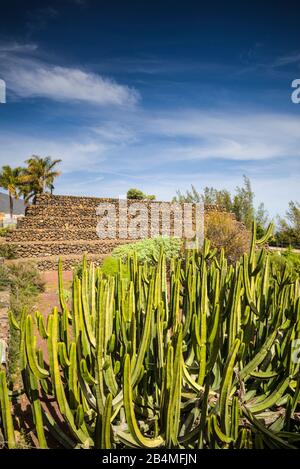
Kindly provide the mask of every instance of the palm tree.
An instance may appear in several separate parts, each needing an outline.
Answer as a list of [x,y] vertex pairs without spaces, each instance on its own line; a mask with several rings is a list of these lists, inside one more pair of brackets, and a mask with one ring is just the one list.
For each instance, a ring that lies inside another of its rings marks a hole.
[[45,193],[47,189],[53,190],[53,183],[55,178],[61,174],[60,171],[55,170],[54,167],[62,161],[59,159],[52,160],[50,156],[43,158],[36,155],[34,155],[26,161],[27,167],[22,178],[25,187],[29,185],[30,191],[27,187],[27,192],[34,196],[34,202],[37,195]]
[[22,171],[21,167],[12,168],[8,165],[4,165],[0,174],[0,187],[8,191],[10,208],[10,214],[11,220],[13,217],[13,198],[18,199],[20,194],[20,178]]

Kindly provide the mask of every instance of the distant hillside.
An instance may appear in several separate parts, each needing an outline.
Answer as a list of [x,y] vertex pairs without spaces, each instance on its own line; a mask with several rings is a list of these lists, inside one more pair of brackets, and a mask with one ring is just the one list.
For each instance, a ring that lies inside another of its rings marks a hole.
[[[6,213],[6,214],[10,213],[9,200],[8,194],[0,193],[0,213]],[[16,215],[24,215],[25,213],[25,205],[26,207],[24,200],[20,199],[14,199],[13,214]]]

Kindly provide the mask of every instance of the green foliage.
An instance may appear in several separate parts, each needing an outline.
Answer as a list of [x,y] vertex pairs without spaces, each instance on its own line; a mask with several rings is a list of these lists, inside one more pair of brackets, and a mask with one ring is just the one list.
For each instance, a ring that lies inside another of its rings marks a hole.
[[262,237],[263,236],[269,222],[269,215],[265,208],[264,203],[260,203],[255,213],[256,227],[257,225],[256,233],[258,238]]
[[109,256],[105,258],[101,266],[101,271],[107,276],[112,276],[117,274],[119,269],[118,262],[117,258],[111,257],[113,256]]
[[[139,263],[135,250],[125,264],[118,262],[119,270],[116,276],[104,276],[101,268],[96,269],[84,259],[80,278],[74,275],[72,310],[68,308],[64,295],[61,264],[59,270],[59,285],[60,311],[55,307],[46,322],[38,311],[33,318],[24,311],[19,321],[11,318],[12,323],[20,332],[22,338],[20,348],[24,389],[29,400],[40,447],[47,447],[46,427],[63,447],[74,448],[213,448],[299,448],[298,419],[300,390],[299,365],[294,359],[293,341],[300,338],[300,280],[287,269],[276,269],[263,245],[271,234],[271,225],[262,239],[256,239],[256,227],[254,223],[250,250],[234,266],[227,263],[223,251],[218,255],[207,240],[201,251],[187,251],[185,259],[171,259],[168,269],[164,250],[151,263]],[[63,420],[62,424],[55,423],[46,406],[40,404],[39,390],[43,389],[57,408]]]
[[127,190],[127,199],[131,199],[142,200],[145,198],[145,194],[141,190],[134,188]]
[[23,171],[21,167],[12,168],[8,165],[4,165],[0,173],[0,187],[8,191],[10,210],[10,215],[12,219],[13,213],[13,198],[19,198],[20,193],[21,177]]
[[206,205],[215,205],[222,208],[225,211],[234,213],[237,221],[241,222],[250,230],[254,219],[256,222],[258,232],[257,233],[259,237],[269,222],[269,217],[262,202],[256,211],[254,207],[254,195],[249,178],[244,175],[244,182],[243,186],[237,186],[233,195],[226,189],[219,190],[212,187],[205,187],[202,194],[198,192],[194,186],[191,186],[191,190],[187,190],[185,194],[177,191],[173,200],[181,203],[185,202],[194,203],[202,202]]
[[[8,266],[1,266],[0,271],[0,284],[3,289],[10,288],[10,308],[17,320],[21,318],[22,312],[24,309],[24,305],[26,305],[28,312],[32,308],[34,301],[39,293],[41,293],[44,289],[44,283],[42,280],[38,271],[34,265],[21,263],[7,267]],[[8,350],[8,362],[10,383],[17,380],[17,374],[19,370],[20,344],[20,334],[18,330],[12,328],[10,332],[10,338]]]
[[273,244],[285,247],[290,246],[296,247],[300,247],[300,204],[297,202],[290,201],[288,210],[286,213],[286,219],[279,218],[278,222],[278,229],[275,235],[275,239]]
[[155,195],[147,195],[142,191],[140,189],[134,188],[132,188],[127,191],[127,199],[140,200],[154,200],[156,199]]
[[279,269],[284,270],[286,266],[289,270],[290,270],[294,272],[295,274],[300,275],[300,255],[292,250],[292,248],[289,248],[285,250],[280,252],[276,252],[271,255],[271,262]]
[[6,374],[4,370],[2,372],[0,369],[0,410],[1,420],[3,424],[3,430],[5,440],[9,449],[15,449],[16,445],[14,430],[13,425],[11,403],[9,397],[7,384],[6,379]]
[[4,227],[0,228],[0,237],[5,237],[15,229],[15,225],[11,225]]
[[1,264],[0,267],[0,291],[6,290],[10,287],[9,270],[7,266],[3,264]]
[[33,198],[34,204],[37,196],[44,193],[48,190],[53,191],[54,185],[53,185],[55,178],[60,175],[60,171],[56,171],[56,166],[62,161],[59,159],[55,159],[53,160],[48,156],[44,158],[36,155],[32,155],[27,161],[26,159],[27,167],[23,170],[22,181],[22,187],[26,200]]
[[238,220],[242,222],[250,230],[252,223],[254,219],[254,209],[253,204],[254,194],[252,190],[249,178],[244,175],[244,187],[236,187],[236,194],[233,199],[233,210]]
[[116,247],[112,252],[112,257],[119,258],[124,262],[128,259],[128,257],[134,253],[136,254],[138,262],[141,263],[146,262],[154,264],[156,257],[157,259],[162,248],[168,261],[169,260],[174,257],[179,257],[182,246],[182,240],[178,238],[158,237],[154,237],[156,238],[144,239],[135,243],[126,244]]
[[0,246],[0,257],[7,259],[15,259],[16,257],[16,250],[14,246],[9,244],[3,243],[1,243]]
[[40,274],[38,270],[34,264],[20,262],[16,264],[9,266],[9,279],[12,293],[18,296],[21,292],[25,296],[35,296],[44,291],[44,282],[41,278]]
[[27,167],[20,167],[12,168],[7,165],[2,167],[0,174],[0,187],[1,187],[8,191],[10,203],[10,214],[12,217],[13,211],[13,198],[18,198],[22,196],[26,202],[31,200],[35,203],[37,196],[48,191],[53,192],[54,186],[53,184],[56,177],[60,176],[60,172],[55,169],[56,165],[62,161],[58,159],[52,160],[49,156],[44,158],[34,155],[25,161]]

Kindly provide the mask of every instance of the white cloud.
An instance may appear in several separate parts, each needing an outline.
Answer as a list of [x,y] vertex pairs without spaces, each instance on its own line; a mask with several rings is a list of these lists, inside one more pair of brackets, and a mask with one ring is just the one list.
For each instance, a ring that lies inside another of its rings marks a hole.
[[43,97],[58,101],[79,101],[102,105],[132,105],[136,103],[138,98],[137,92],[131,89],[126,86],[120,85],[111,80],[92,73],[88,73],[79,69],[56,66],[48,66],[37,64],[30,68],[17,67],[9,71],[7,80],[8,86],[11,89],[20,97]]
[[31,44],[25,45],[21,45],[17,43],[11,44],[0,44],[0,57],[2,68],[2,73],[7,83],[8,90],[10,90],[16,95],[22,98],[38,97],[42,98],[46,98],[57,101],[70,102],[83,102],[91,104],[107,106],[131,106],[136,104],[139,98],[139,94],[136,90],[125,85],[118,84],[114,80],[77,67],[65,67],[53,64],[49,64],[35,57],[28,55],[36,50],[36,46]]
[[292,64],[300,62],[300,52],[298,51],[291,54],[280,57],[276,59],[273,65],[276,67],[278,67]]
[[39,47],[35,44],[23,44],[15,42],[10,42],[12,43],[1,43],[0,46],[0,52],[1,56],[5,54],[6,55],[10,53],[30,53],[36,51]]
[[[145,119],[145,129],[150,133],[163,137],[171,142],[165,151],[176,159],[201,159],[220,158],[232,160],[258,160],[289,157],[300,157],[300,136],[299,132],[300,122],[300,117],[291,114],[250,112],[244,113],[237,113],[231,110],[220,113],[198,111],[181,111],[177,110],[171,115],[163,115]],[[183,143],[180,139],[184,139]]]
[[[8,88],[21,97],[41,97],[68,103],[74,102],[109,106],[102,110],[99,123],[99,111],[82,106],[82,117],[87,117],[83,122],[89,122],[90,128],[81,128],[81,113],[75,116],[73,122],[74,126],[64,138],[59,131],[51,136],[36,131],[6,134],[1,129],[0,163],[22,164],[26,158],[33,154],[62,158],[62,177],[58,178],[56,186],[60,193],[113,196],[123,193],[131,186],[140,187],[148,193],[156,193],[161,199],[170,199],[178,188],[187,189],[193,182],[200,190],[206,185],[231,189],[242,182],[242,173],[248,174],[251,178],[258,201],[264,200],[270,212],[284,211],[289,200],[300,198],[299,187],[297,179],[297,162],[300,156],[300,115],[281,113],[264,113],[244,108],[243,112],[230,108],[217,112],[199,109],[147,110],[135,105],[140,97],[136,91],[99,75],[79,68],[53,65],[38,57],[38,51],[34,45],[0,44],[0,57],[1,65]],[[120,106],[126,106],[126,112],[120,112]],[[53,123],[53,113],[47,121]],[[59,127],[59,119],[54,123]],[[250,163],[255,160],[254,166]]]
[[125,124],[121,124],[117,122],[112,121],[108,121],[103,124],[92,129],[95,133],[105,141],[120,144],[127,145],[131,143],[137,142],[137,135],[135,129]]
[[104,160],[106,153],[109,149],[109,146],[100,141],[93,140],[83,135],[78,134],[77,138],[55,138],[55,140],[48,137],[37,137],[7,133],[0,135],[1,142],[0,153],[0,166],[12,161],[14,165],[24,166],[24,160],[35,154],[42,156],[49,156],[62,159],[61,168],[64,174],[75,171],[89,171],[93,172],[97,171]]

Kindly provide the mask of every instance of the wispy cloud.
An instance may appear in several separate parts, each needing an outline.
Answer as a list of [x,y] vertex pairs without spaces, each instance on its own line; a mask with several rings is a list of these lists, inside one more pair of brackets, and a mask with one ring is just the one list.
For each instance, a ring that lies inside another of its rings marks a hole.
[[79,133],[76,139],[74,135],[72,137],[58,138],[54,139],[48,136],[36,137],[24,134],[19,135],[9,132],[1,132],[0,163],[1,166],[12,160],[15,165],[23,165],[25,159],[34,154],[45,156],[49,155],[54,158],[60,158],[63,160],[62,165],[62,169],[65,174],[76,171],[90,171],[95,173],[105,159],[109,151],[109,145],[100,140],[92,139],[88,136]]
[[202,159],[223,158],[229,160],[260,160],[289,157],[300,157],[300,137],[299,133],[300,117],[283,113],[237,112],[230,109],[221,112],[186,110],[179,110],[171,115],[164,114],[145,120],[144,126],[147,132],[159,135],[170,142],[168,151],[173,159]]
[[242,183],[242,173],[250,176],[258,201],[264,200],[271,213],[284,212],[290,199],[300,199],[300,187],[298,183],[300,148],[298,131],[300,122],[297,116],[282,114],[241,113],[237,115],[229,108],[221,114],[178,109],[174,114],[160,111],[153,115],[143,110],[137,110],[132,113],[118,113],[113,120],[107,120],[89,127],[79,128],[65,136],[56,135],[55,140],[51,135],[21,134],[1,132],[0,165],[13,161],[15,165],[23,164],[24,160],[32,154],[50,155],[54,158],[63,158],[62,168],[63,176],[57,180],[56,186],[58,193],[65,193],[106,196],[117,196],[126,192],[129,187],[140,187],[147,192],[156,194],[161,199],[170,199],[178,188],[185,190],[193,183],[200,191],[206,185],[221,188],[225,187],[233,191],[236,185]]
[[29,44],[23,43],[13,42],[9,42],[3,43],[5,42],[1,43],[0,44],[0,53],[3,58],[6,59],[9,53],[30,53],[36,51],[39,47],[35,44],[27,43]]
[[2,57],[3,70],[2,72],[6,80],[8,89],[20,98],[46,98],[57,101],[70,102],[83,102],[96,105],[129,106],[135,105],[139,99],[139,95],[136,90],[125,85],[118,84],[114,80],[77,67],[65,67],[58,65],[46,63],[40,59],[27,55],[27,52],[31,52],[35,50],[32,45],[24,46],[20,46],[15,43],[0,46],[0,60]]
[[275,60],[273,65],[276,67],[279,67],[297,63],[300,63],[300,52],[298,51],[296,51],[296,52],[279,57]]
[[19,97],[43,97],[59,101],[80,101],[102,105],[132,105],[136,103],[139,95],[133,90],[126,86],[120,85],[110,79],[102,77],[93,73],[89,73],[76,68],[69,68],[57,66],[47,66],[38,64],[34,64],[33,68],[16,68],[10,71],[8,75],[8,85]]
[[[283,212],[290,198],[300,199],[300,191],[296,176],[299,172],[300,148],[300,114],[276,111],[263,112],[256,107],[239,102],[239,109],[231,103],[206,107],[203,102],[192,103],[190,108],[180,105],[169,108],[165,99],[156,106],[147,107],[147,98],[138,105],[139,95],[135,89],[116,82],[100,73],[75,66],[68,66],[55,63],[33,44],[2,44],[0,46],[1,73],[6,80],[8,89],[20,98],[44,98],[65,103],[77,103],[80,111],[74,115],[72,106],[48,106],[47,120],[37,126],[42,131],[38,133],[35,120],[41,116],[39,105],[31,106],[32,114],[31,129],[7,134],[0,128],[0,165],[12,161],[16,164],[21,164],[32,154],[50,155],[54,158],[62,158],[63,176],[57,180],[57,190],[61,193],[113,196],[123,193],[131,186],[136,186],[163,199],[170,199],[178,188],[184,190],[194,183],[200,190],[207,185],[233,190],[236,185],[241,183],[242,174],[248,174],[252,179],[254,188],[258,195],[257,200],[264,200],[272,213]],[[154,67],[152,72],[157,74],[160,64],[153,63]],[[56,122],[68,121],[68,125],[60,127]],[[285,63],[282,57],[278,64]],[[100,114],[98,106],[102,106]]]

